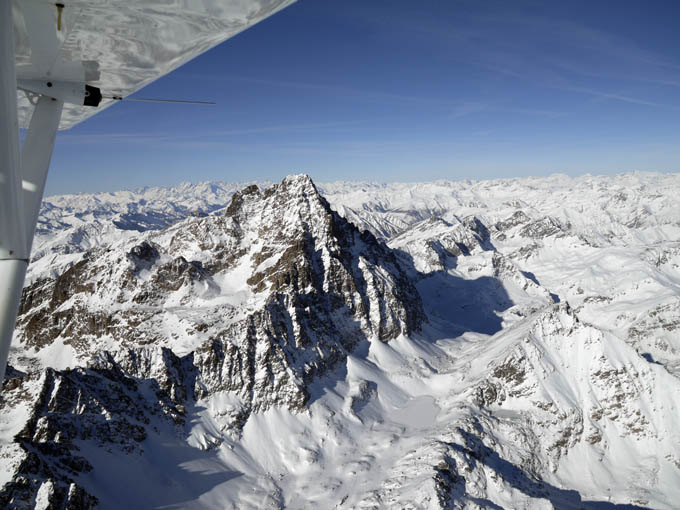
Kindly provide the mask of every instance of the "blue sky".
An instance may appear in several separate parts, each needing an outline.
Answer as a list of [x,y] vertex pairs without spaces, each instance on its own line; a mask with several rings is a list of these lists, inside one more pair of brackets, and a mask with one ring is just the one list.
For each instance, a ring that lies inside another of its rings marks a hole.
[[137,96],[218,101],[215,107],[122,102],[58,136],[47,186],[47,194],[113,190],[211,180],[278,180],[289,173],[306,172],[318,181],[343,180],[410,181],[440,179],[477,179],[550,174],[609,174],[635,170],[680,172],[680,33],[677,29],[680,1],[502,1],[303,0],[228,41],[139,92]]

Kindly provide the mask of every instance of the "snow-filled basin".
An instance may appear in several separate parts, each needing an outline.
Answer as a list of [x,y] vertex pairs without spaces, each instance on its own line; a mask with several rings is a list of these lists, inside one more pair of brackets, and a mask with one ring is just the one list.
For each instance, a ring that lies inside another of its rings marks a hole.
[[435,399],[431,396],[420,396],[409,399],[405,405],[390,412],[389,417],[394,422],[411,427],[420,428],[430,427],[434,422],[440,410],[439,406],[435,403]]

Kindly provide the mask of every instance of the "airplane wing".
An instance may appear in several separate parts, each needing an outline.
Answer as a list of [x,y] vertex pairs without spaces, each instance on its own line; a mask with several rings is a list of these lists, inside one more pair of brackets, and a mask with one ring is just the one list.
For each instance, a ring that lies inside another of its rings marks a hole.
[[[12,0],[17,77],[19,84],[48,78],[60,83],[83,83],[101,89],[102,95],[126,97],[188,61],[289,5],[296,0],[66,0],[56,2],[44,0]],[[98,107],[65,104],[58,129],[68,129],[114,103],[112,99],[103,99]],[[20,127],[28,127],[34,106],[28,94],[19,89],[16,95]]]

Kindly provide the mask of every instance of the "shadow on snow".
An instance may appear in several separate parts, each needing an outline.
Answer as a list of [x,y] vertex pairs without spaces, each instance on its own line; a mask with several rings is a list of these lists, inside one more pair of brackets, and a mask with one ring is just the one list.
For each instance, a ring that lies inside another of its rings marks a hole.
[[[577,490],[562,489],[529,475],[521,468],[504,459],[495,451],[485,445],[476,435],[458,428],[458,432],[462,435],[465,446],[454,443],[448,443],[451,448],[464,454],[474,465],[479,462],[487,466],[500,475],[504,481],[517,490],[533,498],[543,498],[549,500],[555,510],[649,510],[645,507],[628,504],[617,504],[605,501],[584,501]],[[486,500],[478,500],[477,503],[488,508],[499,509],[503,507]],[[463,485],[456,490],[454,488],[454,497],[465,490],[465,479],[461,477]]]
[[[426,315],[436,330],[440,331],[441,336],[449,338],[470,332],[493,335],[502,329],[502,320],[499,314],[514,305],[508,295],[501,281],[495,277],[484,276],[474,279],[467,279],[456,276],[445,270],[441,270],[425,274],[421,273],[416,269],[411,256],[407,253],[396,249],[400,263],[411,277],[417,281],[416,286],[421,298]],[[444,261],[444,267],[455,267],[455,258],[449,256]]]

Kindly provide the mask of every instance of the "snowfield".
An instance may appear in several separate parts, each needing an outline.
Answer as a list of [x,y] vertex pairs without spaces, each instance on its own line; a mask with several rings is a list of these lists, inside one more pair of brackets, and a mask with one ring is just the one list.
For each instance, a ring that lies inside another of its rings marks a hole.
[[680,175],[633,173],[622,175],[412,183],[314,183],[304,174],[258,185],[210,183],[105,194],[48,197],[43,206],[0,407],[0,507],[21,508],[364,509],[674,509],[680,501],[680,202]]

